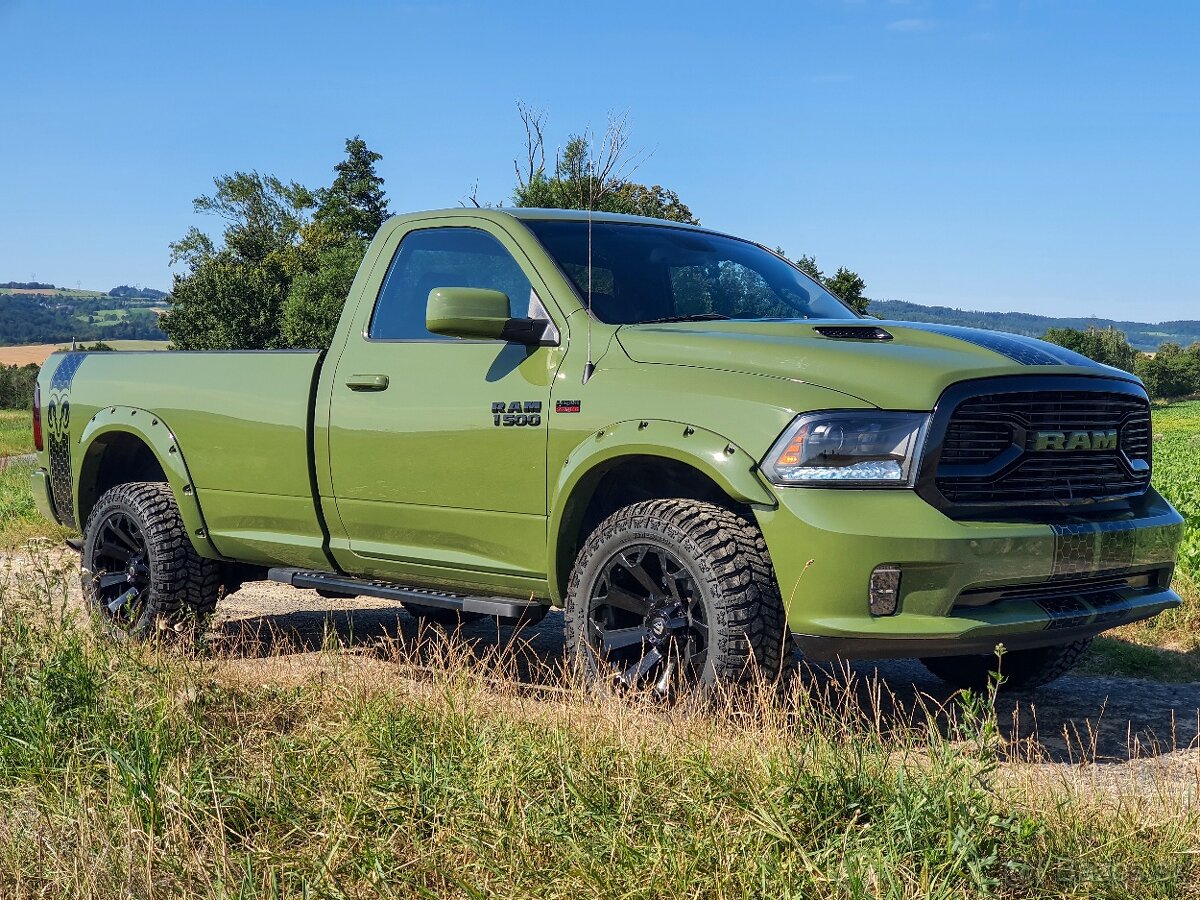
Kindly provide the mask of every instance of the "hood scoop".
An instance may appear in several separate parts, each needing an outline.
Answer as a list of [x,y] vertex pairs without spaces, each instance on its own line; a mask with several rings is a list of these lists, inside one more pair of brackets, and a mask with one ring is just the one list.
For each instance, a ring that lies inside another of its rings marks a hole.
[[814,331],[827,338],[841,340],[878,341],[891,341],[893,338],[892,334],[882,328],[875,326],[851,326],[814,326]]

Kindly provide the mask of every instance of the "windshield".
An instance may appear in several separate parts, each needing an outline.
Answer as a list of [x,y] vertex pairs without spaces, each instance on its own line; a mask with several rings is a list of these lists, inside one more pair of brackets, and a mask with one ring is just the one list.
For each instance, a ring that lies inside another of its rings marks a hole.
[[[602,323],[621,324],[712,319],[854,319],[857,315],[816,282],[783,259],[747,241],[691,229],[596,221],[592,226],[592,312]],[[528,220],[524,222],[571,280],[585,302],[588,295],[588,222],[573,220]]]

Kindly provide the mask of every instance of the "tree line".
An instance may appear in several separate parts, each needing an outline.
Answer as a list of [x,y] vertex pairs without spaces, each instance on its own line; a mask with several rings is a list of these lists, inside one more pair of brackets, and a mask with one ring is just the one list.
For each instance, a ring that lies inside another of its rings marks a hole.
[[1070,328],[1053,328],[1046,331],[1043,339],[1081,354],[1095,361],[1138,375],[1152,398],[1164,400],[1176,400],[1200,393],[1200,342],[1196,342],[1185,348],[1174,342],[1162,343],[1154,353],[1141,353],[1131,346],[1123,333],[1112,327],[1101,329],[1091,327],[1085,330]]
[[[382,157],[357,136],[346,140],[344,158],[333,167],[335,177],[329,186],[315,189],[271,175],[243,171],[214,178],[215,192],[194,199],[194,211],[223,219],[223,232],[217,241],[195,226],[170,246],[172,264],[179,266],[160,326],[177,349],[327,348],[368,243],[390,213],[384,182],[375,166]],[[599,140],[589,133],[569,134],[562,150],[547,159],[545,114],[519,105],[526,143],[514,164],[515,182],[510,200],[513,206],[594,210],[655,217],[691,224],[700,222],[687,204],[671,188],[637,182],[631,177],[642,157],[631,149],[625,120],[612,120]],[[811,256],[801,256],[797,264],[863,313],[867,307],[864,279],[843,266],[827,279]],[[473,194],[465,202],[490,207]]]
[[[162,340],[165,336],[158,326],[157,317],[151,310],[126,306],[127,302],[115,299],[70,301],[52,300],[26,295],[0,295],[0,344],[62,343],[74,340],[126,339]],[[125,317],[122,321],[110,322],[100,321],[100,311],[122,309]]]
[[[241,171],[214,179],[215,191],[192,201],[196,213],[219,216],[225,225],[218,241],[194,226],[170,247],[172,264],[179,266],[160,326],[178,349],[327,348],[368,242],[390,213],[384,182],[375,165],[383,158],[357,136],[345,140],[344,158],[333,167],[335,176],[330,186],[315,189],[271,175]],[[525,136],[524,146],[513,162],[514,184],[509,200],[513,206],[592,210],[654,217],[696,225],[700,219],[676,191],[661,185],[640,183],[632,178],[644,156],[632,148],[626,120],[614,118],[599,137],[587,131],[569,134],[559,151],[547,153],[546,114],[519,104],[518,111]],[[1165,343],[1154,354],[1138,353],[1119,330],[1050,328],[1043,337],[1101,362],[1138,374],[1153,397],[1168,399],[1200,393],[1200,341],[1185,349],[1178,343]],[[828,276],[811,255],[803,254],[792,261],[861,314],[867,314],[871,304],[863,277],[843,265]],[[465,202],[477,206],[503,205],[483,201],[473,192]]]
[[29,409],[32,402],[33,394],[40,367],[36,364],[28,364],[23,366],[11,365],[0,365],[0,409]]

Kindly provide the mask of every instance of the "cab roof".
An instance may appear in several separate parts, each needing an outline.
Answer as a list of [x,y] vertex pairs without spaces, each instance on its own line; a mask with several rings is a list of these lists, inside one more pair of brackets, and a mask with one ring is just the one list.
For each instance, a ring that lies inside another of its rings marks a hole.
[[[403,213],[392,217],[392,221],[406,220],[433,217],[467,216],[494,220],[504,218],[522,221],[552,220],[585,222],[590,218],[587,210],[505,207],[459,207],[455,208],[419,212]],[[666,226],[711,232],[712,229],[666,219],[597,211],[593,211],[590,216],[592,222],[608,222]]]

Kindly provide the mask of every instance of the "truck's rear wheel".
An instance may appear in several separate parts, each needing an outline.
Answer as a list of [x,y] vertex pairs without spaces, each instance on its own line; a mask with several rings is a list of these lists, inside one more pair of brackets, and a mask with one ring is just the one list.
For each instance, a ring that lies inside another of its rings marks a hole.
[[649,687],[666,694],[674,684],[735,683],[760,674],[773,679],[781,670],[785,645],[786,618],[764,539],[753,523],[720,506],[692,500],[670,499],[648,501],[625,507],[608,517],[589,535],[579,553],[571,575],[565,611],[566,645],[583,675],[592,679],[612,674],[621,685]]
[[1081,659],[1091,642],[1090,638],[1064,644],[1025,650],[1008,651],[999,657],[995,654],[936,657],[921,658],[921,662],[930,672],[954,687],[977,690],[985,690],[998,673],[1004,677],[999,690],[1021,690],[1034,688],[1051,682],[1065,674]]
[[174,634],[189,626],[201,627],[215,609],[222,581],[219,564],[199,556],[192,547],[170,486],[156,481],[121,484],[105,493],[93,509],[84,530],[82,587],[85,602],[112,636],[127,639],[145,639],[159,633]]

